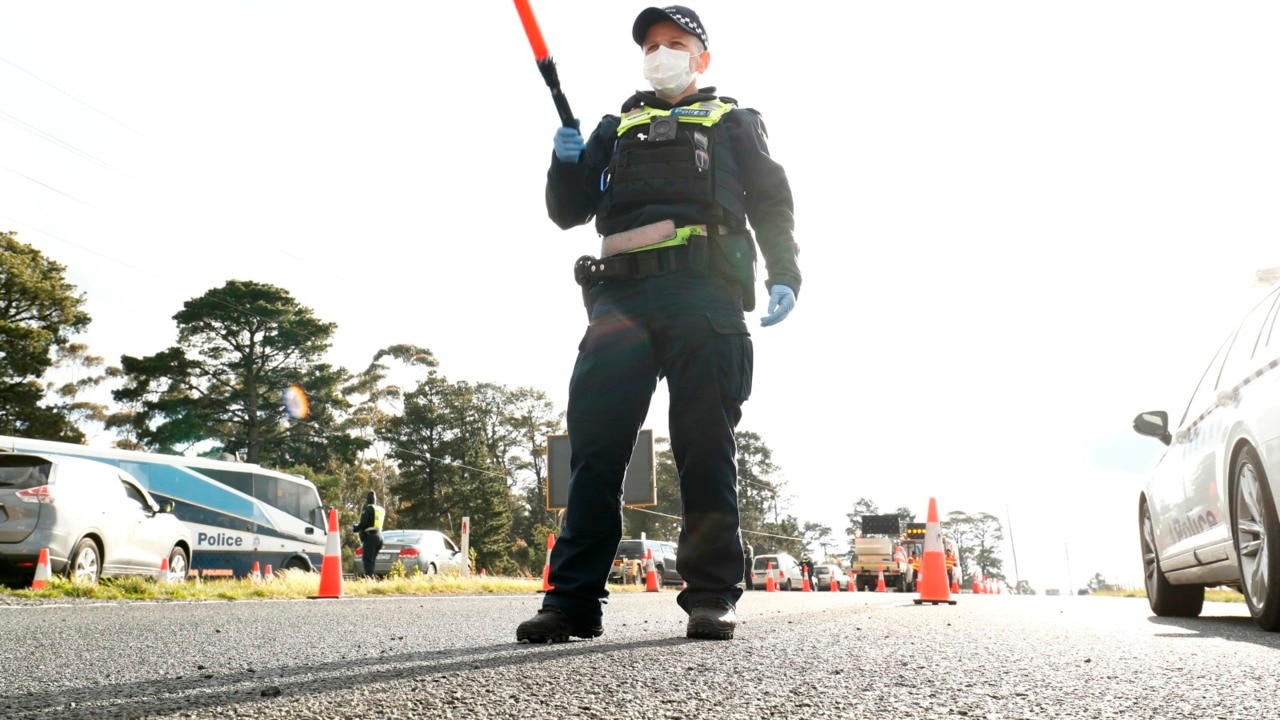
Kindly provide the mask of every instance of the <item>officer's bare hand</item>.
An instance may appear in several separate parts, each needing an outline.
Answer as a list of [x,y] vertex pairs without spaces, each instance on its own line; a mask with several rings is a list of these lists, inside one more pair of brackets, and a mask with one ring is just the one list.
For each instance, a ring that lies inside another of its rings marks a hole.
[[783,285],[773,285],[770,289],[770,299],[768,309],[769,314],[761,319],[761,325],[766,327],[774,325],[784,320],[795,307],[796,300],[794,292],[791,288]]
[[554,140],[554,151],[556,156],[560,161],[570,163],[577,163],[585,146],[584,140],[578,128],[579,121],[575,118],[574,123],[576,127],[561,127],[557,129]]

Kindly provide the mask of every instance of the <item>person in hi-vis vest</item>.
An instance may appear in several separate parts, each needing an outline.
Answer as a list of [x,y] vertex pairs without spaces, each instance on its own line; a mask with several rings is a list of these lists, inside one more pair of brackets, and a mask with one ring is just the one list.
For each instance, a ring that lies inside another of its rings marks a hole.
[[801,286],[791,189],[782,166],[770,157],[761,114],[696,82],[711,61],[706,25],[692,8],[674,5],[642,9],[631,28],[636,65],[653,89],[634,92],[616,114],[605,115],[586,139],[577,126],[557,129],[544,195],[550,220],[565,230],[593,222],[600,242],[599,256],[583,255],[573,266],[588,318],[569,383],[566,423],[570,448],[568,496],[563,525],[549,556],[549,586],[537,615],[517,626],[516,640],[535,644],[601,636],[608,574],[622,534],[621,491],[626,468],[660,378],[668,387],[671,450],[679,477],[682,514],[677,565],[685,586],[675,600],[688,615],[686,638],[732,640],[746,566],[740,529],[735,431],[752,388],[754,351],[745,313],[755,310],[757,257],[763,257],[768,304],[759,326],[774,327],[793,311]]
[[362,544],[362,557],[365,576],[373,577],[374,573],[376,558],[383,545],[382,530],[385,517],[385,509],[376,503],[376,495],[374,491],[369,491],[366,496],[365,503],[359,522],[352,527],[352,531],[357,534]]

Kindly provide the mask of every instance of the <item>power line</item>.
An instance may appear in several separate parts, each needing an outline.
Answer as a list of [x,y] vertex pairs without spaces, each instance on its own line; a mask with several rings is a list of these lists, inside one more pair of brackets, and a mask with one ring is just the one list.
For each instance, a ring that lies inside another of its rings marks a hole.
[[46,132],[0,109],[0,118],[45,140],[63,148],[85,159],[89,160],[114,173],[132,180],[133,178],[118,168],[66,142],[61,140]]
[[53,186],[47,184],[4,165],[0,165],[0,168],[19,176],[31,182],[39,185],[93,209],[99,209],[91,204],[59,189]]
[[[67,244],[80,250],[100,257],[140,274],[170,285],[174,287],[180,287],[174,280],[147,271],[72,241],[6,215],[0,213],[0,218],[23,226],[48,237]],[[262,316],[245,307],[227,301],[220,298],[214,298],[215,301],[227,307],[267,323],[276,322],[268,318]]]
[[0,60],[64,95],[136,134],[154,143],[155,141],[143,133],[114,117],[86,102],[26,69],[5,58],[0,57]]
[[[805,542],[804,538],[798,537],[786,536],[743,529],[740,532],[756,535]],[[681,517],[659,512],[637,507],[628,507],[629,510],[646,513],[677,520],[684,520]]]

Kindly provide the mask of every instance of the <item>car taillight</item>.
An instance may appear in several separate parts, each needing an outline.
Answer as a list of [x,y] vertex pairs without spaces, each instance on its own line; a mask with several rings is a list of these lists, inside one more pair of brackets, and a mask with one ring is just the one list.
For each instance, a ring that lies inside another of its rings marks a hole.
[[50,485],[44,485],[42,486],[20,490],[15,493],[18,498],[25,502],[47,504],[54,504],[55,496]]
[[399,558],[417,558],[419,555],[419,551],[413,547],[404,547],[399,552]]
[[355,551],[355,556],[358,557],[362,557],[363,553],[363,547],[357,547]]

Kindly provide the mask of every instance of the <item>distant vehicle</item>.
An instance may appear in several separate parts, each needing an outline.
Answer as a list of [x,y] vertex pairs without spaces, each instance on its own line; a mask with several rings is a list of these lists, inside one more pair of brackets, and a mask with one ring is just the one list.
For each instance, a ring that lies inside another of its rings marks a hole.
[[0,458],[4,452],[27,452],[82,458],[121,469],[130,475],[159,502],[172,501],[174,516],[187,525],[194,545],[190,565],[206,576],[242,577],[249,575],[256,561],[263,572],[269,563],[277,571],[283,569],[311,570],[319,568],[325,551],[326,519],[315,485],[306,479],[247,463],[101,448],[0,435]]
[[768,576],[768,568],[771,563],[775,586],[779,590],[801,590],[803,585],[803,575],[799,562],[791,555],[784,552],[774,554],[757,555],[754,560],[752,570],[752,579],[753,587],[757,590],[765,590]]
[[50,572],[63,573],[81,582],[97,583],[101,577],[140,576],[159,578],[165,560],[172,575],[184,578],[193,551],[189,529],[172,514],[173,502],[157,502],[135,478],[121,469],[83,459],[52,454],[0,453],[0,570],[9,580],[31,583],[41,549],[48,549]]
[[858,591],[868,591],[876,589],[882,574],[887,589],[895,589],[900,592],[914,591],[916,574],[907,549],[914,542],[923,547],[923,531],[919,535],[903,533],[901,518],[895,514],[877,515],[862,515],[861,524],[863,535],[854,539],[854,557],[851,563]]
[[619,544],[608,578],[610,582],[623,583],[636,577],[636,562],[640,563],[638,582],[645,583],[647,570],[642,566],[647,552],[651,553],[658,582],[664,585],[680,585],[683,581],[677,566],[677,554],[678,546],[672,542],[648,539],[624,539]]
[[1250,309],[1221,343],[1190,392],[1190,398],[1175,425],[1165,410],[1140,413],[1132,421],[1135,432],[1158,439],[1167,446],[1138,497],[1137,516],[1147,595],[1151,609],[1157,616],[1194,617],[1201,613],[1206,587],[1224,585],[1242,592],[1254,622],[1266,631],[1280,631],[1280,528],[1276,500],[1280,492],[1280,329],[1277,325],[1279,286]]
[[[388,574],[396,562],[400,562],[407,573],[417,571],[427,575],[444,574],[461,574],[465,562],[457,545],[444,533],[432,530],[403,530],[384,530],[383,535],[384,544],[375,561],[374,575],[384,576]],[[363,547],[358,547],[355,554],[358,561],[363,558]]]
[[1050,588],[1045,590],[1045,596],[1060,596],[1060,590],[1056,588]]
[[814,567],[813,577],[811,581],[814,590],[821,591],[829,591],[832,579],[836,579],[838,591],[848,591],[849,578],[845,571],[837,565],[831,564],[819,564]]

